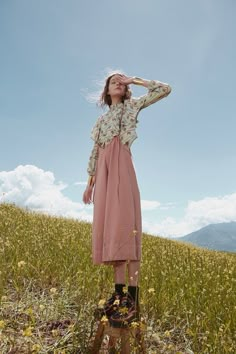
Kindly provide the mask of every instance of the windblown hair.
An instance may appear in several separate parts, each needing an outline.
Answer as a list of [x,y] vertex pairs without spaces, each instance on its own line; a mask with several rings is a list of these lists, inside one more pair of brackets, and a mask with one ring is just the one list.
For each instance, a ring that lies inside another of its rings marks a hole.
[[[100,106],[103,107],[107,105],[110,107],[112,103],[110,95],[108,93],[109,84],[111,79],[114,75],[120,75],[122,74],[118,72],[114,72],[106,78],[104,88],[100,96],[99,103]],[[125,89],[125,94],[122,98],[122,102],[123,102],[128,99],[130,99],[132,95],[132,91],[131,91],[129,86],[127,85],[126,85]]]

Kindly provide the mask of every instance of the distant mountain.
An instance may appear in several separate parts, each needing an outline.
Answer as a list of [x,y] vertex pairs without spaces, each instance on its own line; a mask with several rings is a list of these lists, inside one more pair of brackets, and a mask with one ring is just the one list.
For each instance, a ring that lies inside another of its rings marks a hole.
[[178,238],[178,240],[184,241],[192,243],[198,246],[210,249],[223,251],[236,252],[236,222],[228,222],[230,223],[225,223],[211,224],[197,231],[191,233],[183,237]]

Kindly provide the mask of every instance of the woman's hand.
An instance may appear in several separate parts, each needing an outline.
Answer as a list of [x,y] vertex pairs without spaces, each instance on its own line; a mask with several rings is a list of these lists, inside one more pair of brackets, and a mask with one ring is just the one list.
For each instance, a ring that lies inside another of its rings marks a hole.
[[93,197],[93,189],[95,182],[95,176],[90,176],[88,182],[86,189],[84,192],[83,197],[83,201],[85,204],[89,204],[93,202],[92,195]]
[[133,83],[133,77],[129,77],[125,75],[120,75],[118,76],[117,77],[117,81],[121,83],[119,84],[128,85]]
[[87,186],[85,192],[84,190],[83,198],[83,202],[86,204],[91,204],[93,202],[92,198],[93,190],[93,186]]

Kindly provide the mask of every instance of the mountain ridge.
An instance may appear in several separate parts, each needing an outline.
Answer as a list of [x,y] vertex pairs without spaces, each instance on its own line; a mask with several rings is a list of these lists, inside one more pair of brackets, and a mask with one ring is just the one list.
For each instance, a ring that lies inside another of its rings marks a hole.
[[215,250],[221,251],[236,252],[236,221],[231,221],[233,222],[228,222],[213,224],[208,225],[198,230],[177,239],[182,241],[191,243],[198,246],[210,249]]

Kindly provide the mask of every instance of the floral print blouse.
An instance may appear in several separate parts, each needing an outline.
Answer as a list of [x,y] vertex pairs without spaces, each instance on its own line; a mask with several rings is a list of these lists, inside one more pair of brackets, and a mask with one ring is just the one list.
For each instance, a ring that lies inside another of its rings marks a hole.
[[138,122],[137,117],[140,110],[147,107],[152,104],[165,97],[171,92],[171,87],[167,84],[152,80],[148,84],[148,93],[138,98],[132,98],[117,104],[111,105],[108,111],[98,119],[91,133],[91,138],[95,141],[89,160],[87,171],[90,176],[95,175],[98,156],[98,148],[100,147],[104,148],[115,136],[119,135],[122,144],[126,144],[130,147],[135,139],[137,138],[136,127]]

